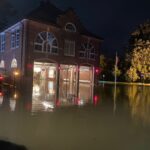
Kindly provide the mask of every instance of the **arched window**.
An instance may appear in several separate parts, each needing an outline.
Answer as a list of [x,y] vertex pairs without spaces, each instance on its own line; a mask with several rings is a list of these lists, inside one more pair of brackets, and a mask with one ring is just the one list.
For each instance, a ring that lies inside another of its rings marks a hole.
[[81,45],[81,49],[79,53],[80,58],[85,59],[97,60],[96,59],[97,54],[95,49],[93,45],[89,42],[88,42],[86,43],[85,43]]
[[17,61],[14,57],[11,63],[11,68],[17,68]]
[[53,34],[48,32],[41,32],[41,34],[40,32],[36,38],[34,45],[34,50],[37,51],[47,53],[54,54],[58,54],[58,44],[57,40]]
[[5,68],[5,64],[4,60],[1,60],[0,65],[1,70],[2,69]]
[[76,26],[72,23],[67,23],[65,27],[65,30],[71,32],[76,32]]

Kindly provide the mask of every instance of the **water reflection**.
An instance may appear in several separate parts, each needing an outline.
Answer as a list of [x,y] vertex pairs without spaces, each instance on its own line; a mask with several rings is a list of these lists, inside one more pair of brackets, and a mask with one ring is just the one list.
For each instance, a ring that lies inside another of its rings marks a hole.
[[127,86],[123,85],[119,86],[118,84],[115,88],[115,85],[105,85],[105,87],[101,86],[99,90],[99,93],[101,97],[104,104],[107,103],[107,105],[112,105],[113,114],[117,114],[122,112],[119,111],[123,111],[124,108],[127,111],[129,111],[131,116],[134,121],[142,122],[148,124],[150,124],[150,87],[146,86],[141,86],[131,85]]
[[128,99],[129,97],[129,105],[131,109],[131,113],[132,117],[136,120],[141,120],[145,123],[150,123],[150,87],[140,86],[136,86],[132,85],[134,86],[128,86],[130,87],[126,88]]
[[[150,134],[150,87],[117,85],[116,88],[112,85],[100,86],[94,90],[90,84],[80,84],[78,96],[70,95],[74,93],[68,89],[61,98],[61,93],[67,90],[63,89],[60,89],[59,96],[58,98],[55,85],[52,81],[42,82],[35,82],[35,85],[32,97],[25,93],[20,94],[18,91],[14,90],[1,94],[0,96],[2,102],[0,106],[0,139],[8,139],[8,140],[20,144],[26,145],[29,149],[34,150],[49,149],[59,149],[64,150],[69,149],[74,150],[78,149],[87,150],[112,149],[112,145],[114,150],[141,150],[150,149],[150,142],[149,144]],[[143,122],[148,126],[143,126]],[[69,83],[65,82],[64,86]],[[135,124],[135,119],[136,121],[139,124]],[[48,112],[54,112],[52,113],[46,113]]]
[[[55,81],[45,80],[37,80],[39,81],[34,80],[33,88],[32,101],[32,112],[43,111],[53,111],[55,107],[73,106],[75,105],[82,106],[86,104],[94,102],[93,101],[93,90],[94,90],[91,85],[92,84],[86,83],[80,83],[79,86],[79,90],[77,90],[76,83],[77,82],[71,82],[65,81],[61,82],[59,87],[57,87],[56,87],[55,83],[56,83]],[[56,90],[58,90],[57,88],[59,88],[58,96]],[[79,91],[79,93],[76,92]]]
[[3,94],[4,93],[0,92],[0,107],[3,103]]
[[59,90],[59,94],[57,97],[56,86],[54,81],[47,81],[43,80],[34,83],[33,92],[32,97],[28,97],[27,92],[20,95],[18,91],[14,90],[7,92],[0,92],[0,109],[12,111],[15,111],[20,109],[24,109],[31,112],[52,112],[58,108],[62,107],[75,106],[84,106],[87,104],[97,105],[102,107],[106,105],[107,106],[111,106],[112,114],[118,115],[122,111],[129,111],[131,116],[132,116],[133,120],[143,122],[146,124],[150,124],[150,87],[131,85],[133,86],[114,86],[109,85],[101,86],[95,91],[90,84],[80,83],[78,92],[80,93],[76,94],[76,88],[70,88],[71,85],[67,82],[62,83]]

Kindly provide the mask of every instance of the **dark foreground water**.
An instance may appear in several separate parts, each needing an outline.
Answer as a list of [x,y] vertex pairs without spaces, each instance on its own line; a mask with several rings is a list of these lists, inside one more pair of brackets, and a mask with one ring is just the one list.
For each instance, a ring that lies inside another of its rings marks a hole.
[[114,85],[102,85],[95,90],[93,94],[88,94],[91,92],[89,88],[83,85],[83,88],[80,88],[80,98],[69,99],[62,98],[61,101],[57,100],[53,101],[52,98],[49,102],[46,94],[44,98],[36,95],[30,99],[27,95],[22,97],[19,93],[15,91],[11,93],[0,93],[0,139],[9,141],[26,146],[30,150],[150,150],[150,87],[134,86],[117,86],[115,90]]

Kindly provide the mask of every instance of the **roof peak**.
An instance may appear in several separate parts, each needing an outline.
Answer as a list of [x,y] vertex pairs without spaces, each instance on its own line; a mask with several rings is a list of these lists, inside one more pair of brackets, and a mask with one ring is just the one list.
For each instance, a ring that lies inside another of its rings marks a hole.
[[41,6],[46,5],[53,5],[51,1],[52,0],[41,0],[40,3]]

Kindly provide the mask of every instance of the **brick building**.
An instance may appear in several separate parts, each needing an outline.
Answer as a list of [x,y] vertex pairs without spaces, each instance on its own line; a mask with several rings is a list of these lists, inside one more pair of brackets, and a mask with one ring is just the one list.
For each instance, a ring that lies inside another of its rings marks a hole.
[[[98,37],[87,31],[80,21],[73,9],[69,9],[65,11],[59,9],[49,2],[41,2],[40,6],[34,10],[24,18],[20,20],[15,24],[7,28],[0,33],[0,69],[11,76],[16,76],[16,80],[20,78],[20,82],[26,87],[25,85],[32,87],[37,80],[48,80],[54,82],[54,85],[52,84],[49,85],[50,89],[48,89],[52,92],[51,87],[53,87],[52,89],[57,89],[57,94],[59,91],[58,87],[60,87],[62,82],[69,82],[77,90],[80,82],[85,83],[89,83],[94,85],[94,79],[96,82],[96,73],[98,73],[99,59],[99,55],[100,47],[102,39]],[[32,89],[36,91],[36,88]]]

